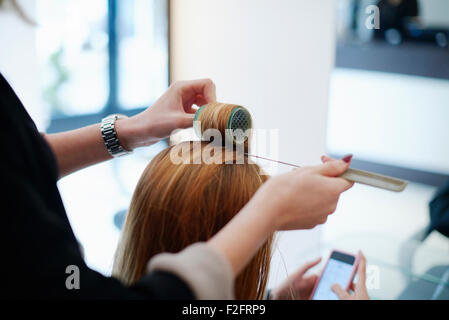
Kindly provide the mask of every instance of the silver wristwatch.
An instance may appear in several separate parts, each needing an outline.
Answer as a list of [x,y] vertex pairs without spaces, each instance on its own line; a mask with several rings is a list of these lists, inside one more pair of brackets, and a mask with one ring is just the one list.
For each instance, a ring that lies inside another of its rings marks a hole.
[[108,151],[113,157],[117,157],[125,155],[132,153],[132,151],[125,150],[120,144],[115,128],[115,120],[120,119],[126,118],[126,116],[118,114],[112,114],[102,119],[100,130],[105,144]]

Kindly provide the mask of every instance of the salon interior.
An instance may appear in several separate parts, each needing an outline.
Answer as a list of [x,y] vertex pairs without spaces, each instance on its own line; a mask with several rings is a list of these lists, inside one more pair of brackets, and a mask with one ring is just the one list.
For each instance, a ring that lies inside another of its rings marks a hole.
[[[211,78],[217,87],[217,100],[241,104],[251,112],[254,128],[275,132],[276,143],[269,148],[253,148],[259,155],[302,166],[319,164],[323,154],[338,158],[350,153],[354,155],[351,167],[390,176],[408,181],[407,187],[400,193],[357,183],[341,196],[337,209],[324,224],[309,230],[277,232],[268,284],[273,287],[307,261],[319,257],[326,258],[333,249],[354,253],[362,249],[367,259],[368,291],[372,299],[449,299],[449,119],[449,2],[445,0],[214,0],[20,0],[22,11],[4,10],[0,11],[0,69],[15,89],[40,130],[49,133],[72,129],[97,122],[110,113],[135,114],[149,106],[176,80]],[[120,158],[90,167],[60,180],[58,185],[74,232],[82,246],[86,262],[91,268],[110,276],[114,254],[133,191],[142,172],[149,161],[169,144],[194,134],[191,128],[151,146],[136,150],[133,156]],[[289,166],[258,161],[274,175],[291,170]],[[314,269],[323,268],[324,261]]]

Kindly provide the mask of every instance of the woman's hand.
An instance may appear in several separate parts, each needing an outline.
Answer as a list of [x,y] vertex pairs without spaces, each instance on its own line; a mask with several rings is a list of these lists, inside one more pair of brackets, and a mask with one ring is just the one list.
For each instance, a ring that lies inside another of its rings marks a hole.
[[271,178],[259,189],[248,206],[259,204],[273,214],[272,220],[274,230],[310,229],[327,221],[328,215],[335,211],[339,198],[340,194],[353,186],[353,183],[343,178],[338,178],[349,168],[349,163],[342,160],[329,161],[318,166],[299,168],[288,173]]
[[169,136],[176,129],[192,127],[194,116],[196,109],[192,108],[194,104],[199,106],[216,101],[216,91],[214,83],[209,79],[201,79],[190,81],[179,81],[172,84],[169,88],[153,105],[142,112],[132,117],[116,121],[116,131],[122,145],[125,149],[130,150],[138,147],[150,145],[160,140]]
[[309,299],[318,278],[316,274],[305,276],[308,270],[320,263],[321,258],[319,258],[307,263],[303,266],[295,273],[291,275],[277,288],[271,291],[270,299],[277,300],[305,300]]
[[309,229],[326,221],[329,214],[335,211],[340,194],[350,188],[354,183],[338,177],[347,170],[349,163],[337,159],[318,166],[301,168],[269,179],[256,193],[246,205],[227,225],[207,242],[228,260],[232,269],[236,275],[243,269],[254,254],[264,243],[270,234],[278,230]]
[[359,265],[357,271],[357,283],[351,285],[350,289],[354,293],[350,293],[346,291],[338,284],[334,284],[331,288],[334,293],[338,296],[340,300],[370,300],[367,290],[366,285],[366,258],[360,250],[359,255]]

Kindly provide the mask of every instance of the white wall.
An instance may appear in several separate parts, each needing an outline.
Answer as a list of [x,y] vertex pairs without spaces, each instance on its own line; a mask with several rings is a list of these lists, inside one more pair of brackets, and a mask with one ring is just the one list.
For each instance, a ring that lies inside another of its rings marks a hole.
[[[13,88],[32,117],[40,130],[44,130],[47,119],[43,112],[38,84],[38,74],[35,43],[35,28],[27,24],[19,18],[17,14],[8,5],[4,10],[0,10],[0,71],[8,81]],[[35,13],[35,0],[23,0],[19,2],[28,16],[33,18]]]
[[[256,128],[279,129],[279,159],[300,164],[317,163],[325,148],[325,136],[328,94],[328,79],[334,57],[334,9],[332,0],[311,1],[307,0],[173,0],[171,5],[172,79],[176,80],[208,77],[213,79],[217,87],[218,101],[242,104],[251,110]],[[289,271],[297,267],[302,261],[298,253],[319,240],[319,229],[311,231],[291,232],[282,234],[279,244]],[[274,258],[272,283],[286,276],[278,259]]]
[[173,0],[172,4],[172,80],[211,77],[217,85],[218,100],[243,104],[249,108],[253,115],[256,128],[276,128],[280,130],[280,157],[285,161],[300,163],[316,163],[324,150],[327,106],[328,76],[333,64],[334,42],[333,8],[332,1],[284,0]]
[[447,105],[449,98],[449,80],[376,72],[346,69],[335,69],[331,78],[328,136],[328,150],[332,153],[338,154],[353,153],[360,159],[445,174],[449,174],[449,149],[446,144],[449,139],[449,130],[448,126],[449,112]]
[[420,16],[422,21],[425,25],[430,27],[435,26],[441,27],[442,26],[449,26],[449,19],[448,15],[449,9],[449,1],[445,0],[421,0],[419,2],[420,12]]

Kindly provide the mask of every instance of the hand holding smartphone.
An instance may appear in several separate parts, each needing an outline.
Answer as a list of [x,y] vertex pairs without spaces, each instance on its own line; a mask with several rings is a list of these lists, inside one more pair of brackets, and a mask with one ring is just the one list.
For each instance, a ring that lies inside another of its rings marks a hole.
[[346,292],[350,287],[354,279],[359,263],[359,256],[336,250],[333,250],[330,255],[322,272],[316,283],[311,295],[310,299],[317,300],[339,300],[338,296],[333,292],[331,288],[333,284],[338,283]]

